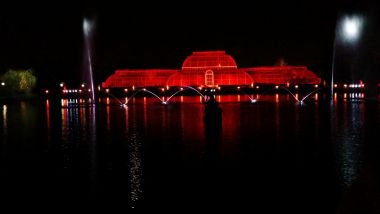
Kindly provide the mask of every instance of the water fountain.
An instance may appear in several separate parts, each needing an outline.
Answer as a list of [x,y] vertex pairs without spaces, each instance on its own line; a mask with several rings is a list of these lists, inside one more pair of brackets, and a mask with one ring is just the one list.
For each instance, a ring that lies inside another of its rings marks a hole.
[[125,105],[126,106],[131,98],[132,98],[138,94],[138,93],[143,92],[147,92],[151,94],[155,97],[159,99],[160,100],[162,104],[166,104],[165,100],[160,98],[158,95],[151,91],[144,88],[145,89],[140,89],[138,90],[133,94],[129,97],[127,99],[122,105]]
[[[242,93],[247,96],[250,100],[251,103],[257,103],[257,102],[259,99],[259,97],[267,92],[268,92],[274,89],[276,87],[272,87],[274,88],[270,88],[269,90],[266,90],[260,94],[256,94],[256,98],[255,99],[253,95],[251,95],[251,96],[246,93],[242,90],[240,90],[244,92]],[[239,87],[238,89],[240,89]]]
[[286,91],[290,93],[295,100],[297,104],[301,105],[303,104],[305,99],[306,99],[313,94],[321,89],[322,88],[318,88],[312,91],[306,95],[301,99],[300,99],[293,93],[288,89],[286,87],[282,86],[280,87],[286,90]]
[[85,79],[90,85],[91,101],[95,103],[94,79],[93,81],[92,57],[92,37],[93,23],[89,20],[85,18],[84,17],[83,23],[84,43],[84,61],[83,59],[84,65],[84,71],[86,75]]
[[359,38],[361,33],[361,29],[363,25],[363,18],[359,16],[344,16],[343,18],[337,21],[335,31],[333,47],[332,65],[331,76],[331,100],[333,100],[334,90],[334,76],[335,66],[336,54],[338,46],[338,42],[343,45],[354,45]]
[[183,89],[183,87],[179,90],[174,93],[165,100],[166,99],[161,99],[158,95],[151,91],[144,88],[137,91],[132,95],[128,98],[124,104],[125,105],[127,105],[130,99],[136,95],[140,92],[147,92],[151,94],[155,97],[159,99],[160,100],[162,104],[167,104],[170,100],[173,97],[177,94],[183,91],[188,89],[192,90],[196,92],[200,95],[201,95],[204,100],[205,98],[205,96],[200,92],[194,88],[190,86],[184,86],[185,89]]
[[286,91],[290,93],[297,103],[302,104],[302,103],[298,98],[297,96],[293,94],[290,90],[283,86],[280,87],[286,90]]
[[[172,94],[166,99],[165,98],[161,98],[155,93],[145,88],[137,90],[136,92],[131,95],[131,96],[127,97],[125,102],[123,102],[118,98],[112,94],[108,92],[106,93],[113,98],[123,107],[127,107],[128,102],[139,93],[144,92],[148,93],[152,95],[156,98],[163,104],[168,104],[171,99],[176,95],[186,90],[192,90],[199,94],[203,99],[204,100],[206,100],[206,96],[203,94],[198,90],[190,86],[183,86]],[[281,88],[285,90],[287,92],[293,97],[297,104],[301,104],[302,105],[304,101],[305,100],[313,94],[321,89],[321,88],[312,91],[306,95],[301,99],[287,88],[283,86],[273,86],[275,87],[268,89],[270,90],[266,90],[259,95],[257,93],[256,98],[252,95],[247,94],[243,92],[250,100],[251,103],[255,103],[258,102],[260,96],[276,88],[276,89]]]
[[166,103],[169,102],[170,99],[177,94],[185,90],[192,90],[196,92],[201,96],[202,96],[203,100],[207,99],[204,97],[206,96],[201,93],[201,92],[190,86],[184,86],[185,89],[182,88],[176,92],[171,95],[166,101]]
[[314,93],[321,89],[322,88],[319,88],[311,92],[302,98],[299,102],[302,104],[304,100]]
[[120,105],[121,106],[126,107],[129,101],[134,97],[141,92],[146,92],[152,95],[158,99],[159,99],[162,104],[168,104],[168,103],[174,96],[183,91],[188,90],[192,90],[196,92],[205,100],[207,98],[201,92],[190,86],[184,86],[179,89],[179,90],[175,92],[166,99],[161,98],[155,93],[145,88],[137,90],[137,91],[127,98],[125,102],[123,102],[115,96],[112,94],[108,92],[106,93],[109,95],[116,100],[117,100]]

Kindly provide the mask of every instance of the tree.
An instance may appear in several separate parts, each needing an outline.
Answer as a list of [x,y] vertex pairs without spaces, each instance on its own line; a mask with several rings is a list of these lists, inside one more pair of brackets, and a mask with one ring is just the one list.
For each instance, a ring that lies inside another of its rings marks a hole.
[[12,94],[30,94],[33,89],[36,85],[37,79],[34,75],[32,69],[24,70],[15,70],[9,69],[8,71],[1,76],[1,81],[5,83],[4,87],[6,92]]
[[288,65],[284,58],[282,57],[281,57],[277,59],[275,63],[275,66],[284,66]]

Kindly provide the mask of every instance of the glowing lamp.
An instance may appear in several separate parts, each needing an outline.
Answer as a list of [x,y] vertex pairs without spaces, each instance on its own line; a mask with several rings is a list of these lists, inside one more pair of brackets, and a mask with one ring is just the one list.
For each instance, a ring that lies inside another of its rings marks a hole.
[[357,39],[360,35],[362,24],[362,20],[361,18],[356,16],[350,17],[346,16],[343,21],[342,32],[344,39],[348,40],[349,41],[353,41]]

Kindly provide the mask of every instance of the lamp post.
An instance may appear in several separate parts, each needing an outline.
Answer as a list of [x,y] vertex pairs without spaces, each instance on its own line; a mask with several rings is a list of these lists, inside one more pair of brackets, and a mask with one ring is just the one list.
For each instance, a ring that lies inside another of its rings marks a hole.
[[340,41],[346,44],[350,44],[353,45],[359,38],[361,33],[361,29],[363,24],[363,20],[362,17],[353,15],[354,16],[345,16],[340,20],[338,20],[336,27],[333,48],[333,57],[331,77],[331,99],[333,99],[334,81],[334,76],[335,60],[336,56],[337,42]]

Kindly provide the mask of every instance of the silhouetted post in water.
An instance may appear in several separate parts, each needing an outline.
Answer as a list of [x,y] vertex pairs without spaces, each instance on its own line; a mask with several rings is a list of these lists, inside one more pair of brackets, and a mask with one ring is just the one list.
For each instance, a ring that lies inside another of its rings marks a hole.
[[213,94],[208,94],[207,97],[205,109],[205,113],[204,120],[206,127],[206,132],[208,128],[209,129],[213,131],[216,131],[221,128],[222,118],[222,110],[219,106],[217,100],[216,102],[215,98]]
[[219,106],[213,94],[210,93],[206,95],[204,122],[205,126],[205,130],[206,148],[205,157],[206,165],[212,168],[217,162],[221,137],[222,123],[222,110]]
[[216,102],[215,97],[213,94],[208,94],[207,97],[206,103],[204,120],[205,120],[207,126],[207,123],[221,123],[222,121],[222,110],[219,106],[218,102]]

